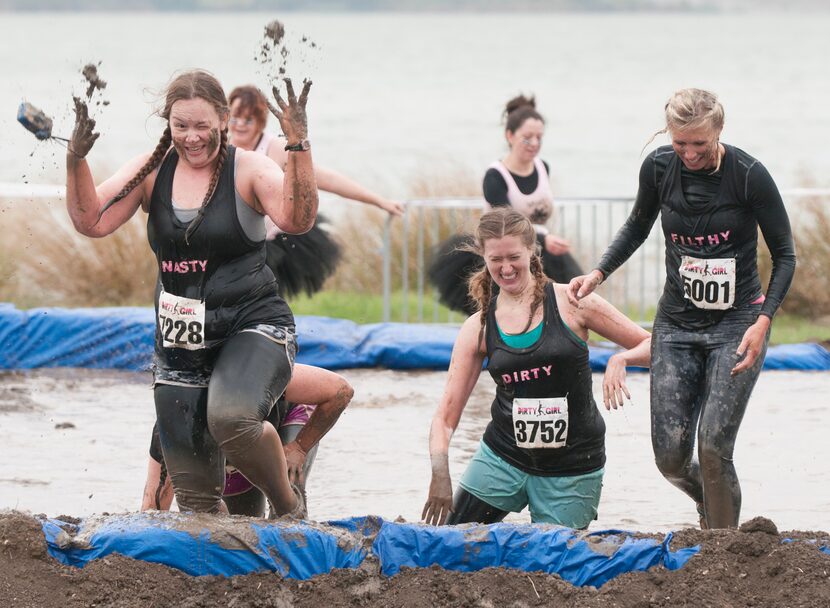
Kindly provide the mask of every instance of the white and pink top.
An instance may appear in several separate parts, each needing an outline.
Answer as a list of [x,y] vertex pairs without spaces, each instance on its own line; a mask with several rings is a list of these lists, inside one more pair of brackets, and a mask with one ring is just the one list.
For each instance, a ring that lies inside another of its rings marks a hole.
[[[529,194],[525,194],[520,191],[511,173],[501,161],[496,161],[490,165],[490,168],[496,169],[502,176],[507,186],[507,192],[508,200],[512,208],[529,218],[537,229],[542,228],[547,232],[545,225],[551,217],[553,212],[553,196],[547,171],[541,159],[536,156],[534,164],[538,177],[536,190]],[[488,203],[488,209],[492,207]]]

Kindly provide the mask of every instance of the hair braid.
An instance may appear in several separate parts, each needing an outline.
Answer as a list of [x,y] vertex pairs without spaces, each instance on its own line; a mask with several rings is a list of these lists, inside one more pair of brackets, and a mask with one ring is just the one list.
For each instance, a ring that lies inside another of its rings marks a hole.
[[530,263],[530,268],[535,285],[534,288],[533,298],[527,323],[521,333],[525,333],[529,330],[532,323],[535,312],[544,301],[545,293],[545,288],[550,279],[544,273],[540,256],[535,253],[531,256]]
[[468,293],[471,299],[475,301],[480,314],[480,320],[481,328],[479,334],[479,343],[481,342],[482,336],[484,331],[492,297],[492,279],[486,266],[471,276],[468,281]]
[[155,149],[142,168],[126,183],[122,189],[100,209],[98,219],[104,214],[103,213],[113,205],[124,198],[133,190],[160,164],[171,144],[172,140],[171,130],[168,123]]
[[212,198],[215,191],[225,163],[228,155],[228,145],[227,128],[221,131],[220,142],[220,146],[216,166],[212,175],[206,194],[198,211],[197,215],[188,227],[185,233],[185,241],[189,246],[189,239],[203,221],[205,211]]

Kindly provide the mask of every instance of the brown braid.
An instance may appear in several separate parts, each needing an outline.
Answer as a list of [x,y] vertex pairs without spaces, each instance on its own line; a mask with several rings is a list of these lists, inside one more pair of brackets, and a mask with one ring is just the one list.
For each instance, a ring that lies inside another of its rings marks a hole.
[[471,299],[475,301],[481,316],[480,318],[481,328],[479,334],[479,343],[481,342],[492,297],[492,279],[486,266],[479,271],[473,274],[468,281],[468,293]]
[[216,165],[205,196],[199,209],[197,215],[189,225],[185,233],[185,241],[189,246],[189,238],[196,230],[202,222],[207,206],[212,198],[216,188],[228,155],[228,142],[227,129],[223,129],[221,133],[220,147]]
[[117,194],[106,203],[99,212],[99,219],[106,210],[129,194],[134,189],[160,164],[171,144],[172,140],[171,130],[168,123],[154,151],[144,165],[135,175],[132,179],[128,181],[118,194]]
[[524,333],[529,330],[535,313],[542,304],[545,297],[545,288],[549,280],[544,273],[540,256],[536,252],[531,256],[530,263],[530,269],[535,282],[534,293],[528,320],[526,326],[520,333]]

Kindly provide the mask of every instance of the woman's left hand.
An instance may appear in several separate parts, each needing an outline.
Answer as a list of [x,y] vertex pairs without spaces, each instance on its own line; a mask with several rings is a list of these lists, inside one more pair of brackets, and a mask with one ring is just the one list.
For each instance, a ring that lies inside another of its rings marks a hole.
[[562,255],[568,253],[570,250],[570,245],[567,240],[555,235],[547,234],[544,239],[545,248],[551,255]]
[[305,483],[304,474],[304,465],[306,458],[306,454],[296,441],[288,442],[284,447],[284,451],[286,459],[288,472],[289,481],[302,487]]
[[760,315],[754,324],[747,329],[736,352],[739,357],[744,357],[731,369],[731,375],[733,376],[745,371],[753,366],[763,349],[767,333],[771,324],[771,319],[764,315]]
[[379,207],[394,217],[401,217],[404,213],[404,205],[400,202],[389,199],[384,198],[378,203],[378,207]]
[[268,100],[268,105],[270,110],[278,120],[289,145],[296,145],[307,138],[307,126],[306,103],[312,81],[307,79],[303,80],[303,88],[298,99],[295,95],[292,82],[289,78],[285,78],[287,102],[281,97],[279,90],[276,86],[272,87],[272,92],[278,106],[275,106]]
[[631,397],[630,393],[625,383],[626,375],[626,364],[624,358],[618,354],[610,357],[607,363],[605,373],[603,379],[603,401],[607,410],[616,409],[623,406],[624,402],[623,395],[630,401]]

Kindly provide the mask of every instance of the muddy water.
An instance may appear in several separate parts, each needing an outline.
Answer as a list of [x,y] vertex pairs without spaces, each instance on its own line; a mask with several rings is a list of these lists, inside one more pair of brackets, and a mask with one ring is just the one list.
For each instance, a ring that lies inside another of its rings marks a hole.
[[[0,441],[4,456],[0,462],[0,508],[16,508],[56,515],[78,515],[135,510],[139,505],[146,465],[146,451],[154,415],[148,375],[141,374],[64,370],[0,376]],[[443,388],[444,372],[343,371],[355,387],[356,399],[323,443],[308,486],[311,517],[321,519],[368,513],[418,520],[429,480],[427,441],[429,421]],[[735,459],[743,484],[743,521],[760,514],[770,517],[782,529],[830,530],[830,443],[826,439],[824,398],[830,393],[830,373],[769,372],[761,375],[739,436]],[[663,531],[694,524],[696,515],[690,501],[661,478],[653,465],[648,428],[648,378],[639,373],[630,377],[634,404],[622,411],[606,413],[608,461],[600,518],[594,526]],[[481,376],[450,451],[452,478],[457,481],[488,420],[492,386],[488,376]],[[527,514],[509,516],[512,521],[527,521]]]

